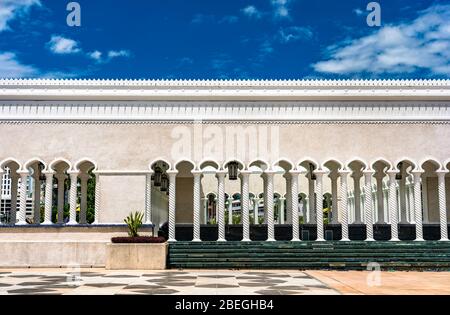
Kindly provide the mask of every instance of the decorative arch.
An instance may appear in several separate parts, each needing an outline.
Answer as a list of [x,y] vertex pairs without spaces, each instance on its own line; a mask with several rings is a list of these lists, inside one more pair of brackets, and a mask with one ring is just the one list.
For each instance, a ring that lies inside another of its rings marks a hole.
[[421,169],[421,165],[423,164],[418,164],[414,161],[411,159],[407,157],[403,157],[403,158],[396,160],[394,165],[392,166],[392,170],[396,171],[400,171],[397,169],[397,165],[401,162],[407,162],[411,164],[413,168],[413,170],[416,170]]
[[153,170],[153,166],[158,162],[163,162],[167,164],[168,165],[168,169],[171,169],[172,168],[171,164],[167,159],[163,158],[159,157],[161,158],[157,158],[152,161],[149,165],[149,169],[152,170]]
[[97,164],[93,159],[87,158],[83,158],[81,159],[75,163],[75,171],[80,171],[79,167],[84,163],[92,163],[90,164],[94,165],[94,170],[98,170],[98,168]]
[[199,163],[199,170],[203,170],[206,167],[210,166],[217,170],[220,170],[220,164],[216,160],[208,158],[204,159]]
[[[388,166],[387,172],[388,171],[396,169],[395,168],[390,161],[384,158],[380,157],[376,158],[371,161],[369,166],[371,170],[374,170],[374,165],[378,162],[382,162]],[[399,163],[395,164],[396,165]]]
[[254,166],[259,168],[264,171],[268,170],[270,169],[270,165],[265,159],[261,159],[259,158],[254,160],[249,163],[248,168],[252,167]]
[[345,163],[345,168],[352,170],[352,168],[350,166],[351,163],[357,162],[361,164],[362,166],[362,167],[361,171],[370,170],[369,165],[365,160],[361,158],[356,157],[349,160]]
[[450,159],[447,159],[444,163],[443,165],[444,169],[449,170],[450,172],[450,167],[448,166],[450,162]]
[[228,160],[224,163],[223,164],[222,169],[226,169],[228,168],[228,164],[232,162],[237,162],[239,165],[239,169],[243,170],[244,168],[245,170],[245,163],[238,159],[230,159]]
[[[304,157],[296,163],[297,168],[300,169],[305,167],[301,165],[303,164],[306,163],[312,163],[315,168],[315,170],[318,170],[320,166],[320,165],[317,160],[314,159],[309,157]],[[308,169],[307,170],[308,172]]]
[[274,168],[277,166],[281,167],[282,168],[287,172],[294,170],[295,167],[293,162],[290,160],[286,158],[281,158],[272,164],[272,168]]
[[64,158],[58,158],[54,160],[49,164],[49,169],[51,170],[55,170],[54,168],[57,164],[62,162],[66,163],[69,167],[68,166],[68,170],[71,170],[72,168],[72,163],[68,160]]
[[328,158],[321,164],[320,168],[322,169],[325,168],[323,167],[328,168],[326,165],[330,163],[333,163],[337,165],[337,169],[338,171],[343,168],[343,167],[345,164],[339,160],[335,158]]
[[194,171],[196,168],[195,162],[191,161],[193,160],[187,159],[181,159],[177,161],[174,165],[174,169],[177,169],[181,163],[187,163],[191,165]]
[[435,170],[442,170],[444,169],[442,165],[437,159],[433,158],[426,158],[420,162],[420,169],[423,170],[423,165],[428,162],[430,162],[438,168]]
[[0,167],[3,171],[5,167],[12,162],[17,164],[20,167],[17,169],[21,169],[22,167],[22,165],[17,159],[13,158],[9,157],[11,158],[8,158],[0,162]]

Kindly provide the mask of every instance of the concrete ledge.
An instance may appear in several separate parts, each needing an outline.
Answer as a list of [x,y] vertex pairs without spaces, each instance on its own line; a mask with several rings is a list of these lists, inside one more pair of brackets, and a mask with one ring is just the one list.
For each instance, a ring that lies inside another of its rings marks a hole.
[[168,247],[167,243],[159,244],[115,244],[109,243],[106,247],[106,269],[115,270],[125,269],[130,270],[161,270],[166,269],[166,263],[168,251]]
[[89,268],[96,267],[104,267],[106,258],[106,246],[107,242],[103,241],[63,241],[59,240],[51,241],[28,241],[14,241],[0,242],[0,268],[62,268],[85,267]]

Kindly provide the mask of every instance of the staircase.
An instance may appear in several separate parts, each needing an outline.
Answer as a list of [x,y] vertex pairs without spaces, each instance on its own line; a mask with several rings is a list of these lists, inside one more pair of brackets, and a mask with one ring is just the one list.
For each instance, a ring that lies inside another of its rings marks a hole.
[[353,270],[372,270],[370,263],[378,263],[383,270],[450,270],[450,242],[429,241],[425,242],[382,242],[378,241],[374,242],[355,241],[347,242],[258,242],[177,242],[169,244],[168,267],[173,268],[196,268],[271,269],[283,268],[288,269],[330,269]]

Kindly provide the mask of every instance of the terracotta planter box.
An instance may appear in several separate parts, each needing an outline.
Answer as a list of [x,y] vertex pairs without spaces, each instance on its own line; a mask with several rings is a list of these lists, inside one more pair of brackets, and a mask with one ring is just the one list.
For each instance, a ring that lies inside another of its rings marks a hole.
[[168,246],[167,243],[152,244],[114,244],[111,243],[107,244],[106,257],[106,269],[113,270],[161,270],[166,269],[166,262],[168,250]]

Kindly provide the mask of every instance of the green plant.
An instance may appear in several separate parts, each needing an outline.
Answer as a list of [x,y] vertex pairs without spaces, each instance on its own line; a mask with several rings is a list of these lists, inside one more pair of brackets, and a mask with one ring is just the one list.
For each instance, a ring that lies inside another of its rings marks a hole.
[[123,221],[127,224],[128,230],[128,235],[131,237],[139,237],[138,230],[142,225],[142,221],[144,216],[144,214],[140,212],[135,212],[134,214],[132,213]]

